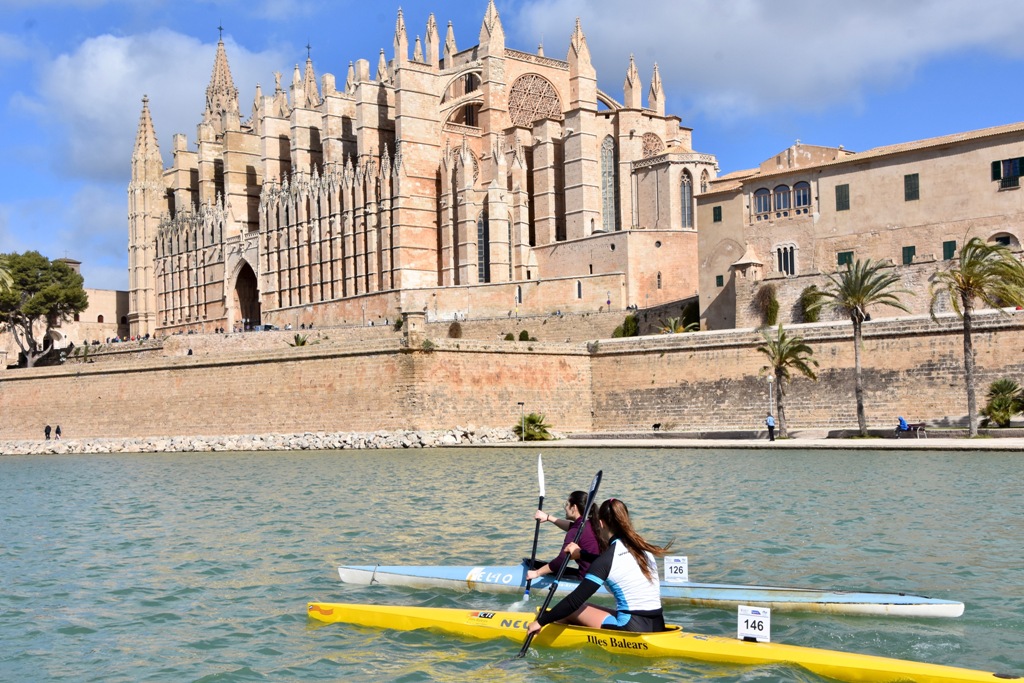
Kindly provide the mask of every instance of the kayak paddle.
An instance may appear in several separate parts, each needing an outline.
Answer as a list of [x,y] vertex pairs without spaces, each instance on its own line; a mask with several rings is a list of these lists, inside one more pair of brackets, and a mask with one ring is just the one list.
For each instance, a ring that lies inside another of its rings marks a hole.
[[[538,469],[539,497],[538,510],[542,510],[545,496],[545,482],[541,454],[538,454]],[[532,569],[536,558],[536,554],[539,532],[541,522],[538,518],[536,521],[534,537],[529,566],[527,567],[527,571]],[[522,601],[528,601],[530,596],[531,579],[528,579],[525,586],[525,590]]]
[[[584,521],[577,529],[572,543],[578,544],[595,498],[602,478],[603,471],[599,470],[592,481],[584,508],[582,512]],[[551,584],[546,598],[538,612],[538,616],[546,611],[557,589],[558,584],[561,579],[568,564],[569,558],[567,557],[560,567]],[[535,633],[529,632],[521,649],[515,658],[521,658],[526,655]]]

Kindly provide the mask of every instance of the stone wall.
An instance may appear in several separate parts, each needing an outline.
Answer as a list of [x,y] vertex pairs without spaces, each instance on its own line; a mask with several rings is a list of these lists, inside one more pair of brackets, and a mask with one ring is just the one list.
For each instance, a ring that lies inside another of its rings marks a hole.
[[[517,422],[521,400],[527,412],[544,413],[552,426],[564,432],[649,430],[655,422],[672,430],[757,429],[768,407],[768,385],[760,372],[765,360],[756,350],[761,335],[750,329],[603,340],[595,344],[448,339],[427,330],[410,342],[390,337],[359,343],[228,351],[207,355],[147,356],[115,363],[78,364],[11,371],[0,376],[0,439],[40,439],[44,424],[61,425],[66,438],[443,429],[465,424],[480,428],[508,428]],[[866,323],[863,355],[866,410],[870,427],[894,425],[897,415],[935,425],[962,425],[966,412],[962,370],[962,330],[959,320],[949,315],[936,322],[925,316],[897,320],[885,319]],[[852,330],[849,323],[817,323],[791,327],[811,345],[820,364],[818,382],[797,378],[787,387],[786,412],[791,429],[855,427]],[[974,340],[977,353],[979,403],[990,381],[1006,376],[1020,380],[1024,374],[1024,312],[980,314]],[[187,343],[188,335],[168,341]]]
[[320,345],[245,353],[150,358],[132,364],[116,363],[80,364],[7,372],[0,383],[0,439],[40,438],[44,424],[61,425],[65,438],[169,436],[320,431],[367,431],[429,428],[437,424],[511,428],[520,419],[519,400],[524,402],[527,411],[557,416],[559,429],[586,431],[590,425],[590,360],[584,347],[560,345],[492,344],[463,340],[436,340],[432,350],[408,349],[392,338],[347,349]]
[[[638,340],[603,340],[593,362],[595,431],[649,430],[656,422],[671,430],[758,429],[769,407],[769,389],[763,372],[764,356],[755,350],[762,338],[759,332],[744,330],[650,337]],[[898,414],[912,422],[926,421],[934,425],[960,425],[966,422],[966,396],[963,378],[963,340],[960,320],[948,314],[936,322],[926,316],[865,322],[862,358],[866,413],[869,426],[882,427],[895,424]],[[796,376],[786,389],[785,408],[789,428],[847,428],[857,426],[854,391],[852,326],[848,323],[818,323],[788,327],[790,332],[804,337],[819,364],[817,382]],[[989,312],[977,317],[974,338],[978,369],[977,386],[980,409],[989,383],[1004,376],[1024,380],[1024,311],[1005,315]]]

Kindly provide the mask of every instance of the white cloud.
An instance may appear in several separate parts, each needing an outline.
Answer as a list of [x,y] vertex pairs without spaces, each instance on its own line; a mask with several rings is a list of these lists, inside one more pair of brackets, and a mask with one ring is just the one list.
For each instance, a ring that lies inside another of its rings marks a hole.
[[653,63],[657,60],[668,96],[715,116],[746,117],[784,109],[818,110],[841,103],[856,103],[867,89],[905,81],[927,60],[969,49],[982,49],[1017,58],[1024,54],[1019,36],[1024,30],[1024,4],[1014,0],[991,0],[981,11],[977,5],[956,0],[892,2],[888,0],[774,0],[768,3],[755,0],[645,0],[641,5],[613,0],[528,0],[510,17],[505,17],[506,25],[528,45],[543,36],[547,55],[563,59],[577,15],[583,18],[583,27],[602,88],[619,99],[630,52],[634,51],[644,84],[649,84]]
[[[196,125],[200,120],[216,47],[170,30],[159,30],[146,34],[122,37],[103,35],[85,40],[75,51],[60,55],[43,66],[39,92],[16,95],[11,101],[32,113],[57,120],[54,166],[58,172],[78,178],[126,181],[143,95],[147,95],[164,159],[168,161],[172,134],[182,132],[194,143]],[[252,53],[229,42],[225,43],[244,119],[249,112],[256,81],[272,82],[272,70],[285,61],[275,52]]]

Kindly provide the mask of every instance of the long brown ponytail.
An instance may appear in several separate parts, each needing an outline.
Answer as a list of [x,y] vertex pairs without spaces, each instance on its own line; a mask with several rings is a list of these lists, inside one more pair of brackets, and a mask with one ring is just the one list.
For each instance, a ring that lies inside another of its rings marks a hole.
[[672,541],[662,547],[651,544],[641,537],[632,526],[627,506],[620,500],[612,498],[602,502],[598,513],[598,517],[610,531],[612,536],[618,538],[624,543],[648,581],[653,581],[654,577],[645,552],[649,552],[657,556],[663,556],[671,547]]

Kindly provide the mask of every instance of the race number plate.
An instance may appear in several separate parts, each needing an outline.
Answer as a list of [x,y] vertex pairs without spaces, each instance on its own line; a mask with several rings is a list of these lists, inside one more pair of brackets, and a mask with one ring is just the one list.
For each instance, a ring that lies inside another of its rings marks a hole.
[[770,608],[745,606],[741,605],[738,608],[737,636],[739,640],[762,642],[770,642]]
[[666,556],[664,559],[664,579],[665,583],[689,583],[688,572],[688,560],[686,556]]

